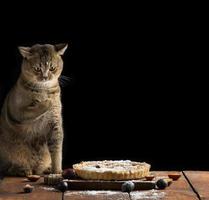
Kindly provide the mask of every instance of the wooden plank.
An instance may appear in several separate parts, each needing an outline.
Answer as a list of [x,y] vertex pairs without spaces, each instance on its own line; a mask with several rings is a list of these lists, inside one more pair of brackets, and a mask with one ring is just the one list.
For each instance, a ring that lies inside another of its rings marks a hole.
[[[138,200],[142,199],[151,200],[161,199],[170,200],[198,200],[198,198],[185,178],[182,173],[182,177],[178,180],[173,182],[169,187],[164,190],[137,191],[131,192],[129,197],[129,193],[123,193],[119,191],[108,191],[110,190],[102,191],[101,190],[95,191],[69,191],[65,193],[64,200],[72,200],[70,199],[79,200],[93,200],[91,199],[100,200]],[[0,200],[36,200],[43,200],[47,199],[54,200],[61,200],[62,194],[50,187],[46,187],[43,183],[43,177],[36,183],[26,181],[24,178],[20,178],[6,177],[0,184]],[[197,185],[198,191],[202,195],[203,199],[207,199],[208,186],[209,175],[205,176],[205,173],[202,173],[200,176],[195,173],[185,172],[185,173],[191,180],[192,184]],[[23,186],[28,183],[35,187],[34,192],[27,194],[23,193]],[[171,172],[152,172],[158,177],[165,177]],[[202,184],[203,179],[203,185],[207,186],[203,188],[198,185]],[[202,176],[204,178],[198,178]],[[200,182],[196,182],[196,178],[198,181]],[[199,177],[197,178],[193,177]]]
[[[121,191],[122,184],[126,181],[112,181],[94,180],[68,180],[68,185],[70,190],[117,190]],[[134,181],[135,186],[135,190],[147,190],[154,189],[155,187],[155,181],[148,181],[136,180],[132,180],[133,183]]]
[[[130,193],[130,196],[131,200],[139,200],[143,199],[150,200],[162,199],[169,200],[198,200],[197,196],[196,195],[185,178],[181,172],[181,176],[179,180],[173,182],[169,187],[164,190],[160,190],[138,191],[134,191]],[[65,199],[68,200],[72,199],[72,198],[76,200],[89,200],[93,199],[100,200],[109,199],[107,200],[129,199],[129,197],[128,193],[125,193],[113,191],[96,191],[92,190],[94,191],[70,191],[65,194]],[[167,177],[167,175],[172,172],[153,172],[158,178],[162,178]]]
[[[196,195],[193,191],[189,184],[182,173],[183,172],[178,172],[180,173],[181,173],[181,177],[176,181],[173,181],[171,185],[164,190],[159,190],[157,191],[165,192],[163,199],[167,199],[178,200],[176,199],[183,200],[198,200],[197,196]],[[169,173],[177,173],[177,172],[165,171],[163,172],[153,172],[158,178],[162,177],[166,177]]]
[[22,199],[20,200],[25,200],[26,198],[24,193],[21,192],[23,191],[22,189],[25,184],[21,180],[23,179],[17,178],[8,177],[8,178],[3,179],[0,184],[0,200],[17,200]]
[[184,173],[188,180],[190,182],[194,189],[202,200],[203,198],[204,200],[209,199],[209,171],[184,171]]
[[[62,193],[61,195],[61,193],[56,191],[56,190],[47,189],[42,183],[43,183],[43,178],[42,178],[36,182],[32,182],[28,181],[24,178],[10,177],[5,177],[0,185],[0,200],[20,200],[18,199],[25,200],[43,200],[47,199],[54,200],[61,200]],[[23,188],[25,184],[29,184],[34,186],[34,189],[32,193],[23,193]]]

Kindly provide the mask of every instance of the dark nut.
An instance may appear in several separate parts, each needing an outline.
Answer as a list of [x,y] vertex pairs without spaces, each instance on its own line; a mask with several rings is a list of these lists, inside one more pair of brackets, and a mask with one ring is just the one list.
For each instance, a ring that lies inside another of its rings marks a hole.
[[34,187],[28,184],[26,185],[25,185],[23,189],[25,193],[31,193],[32,192]]
[[63,171],[62,175],[64,179],[77,179],[78,178],[76,174],[74,169],[70,168],[64,170]]
[[168,186],[168,182],[167,181],[163,179],[159,179],[156,183],[157,187],[160,189],[164,189]]
[[61,181],[61,182],[57,184],[56,189],[57,189],[62,192],[65,192],[68,188],[68,183],[65,181]]
[[134,190],[135,186],[135,184],[131,181],[127,181],[123,183],[121,187],[122,192],[130,192]]

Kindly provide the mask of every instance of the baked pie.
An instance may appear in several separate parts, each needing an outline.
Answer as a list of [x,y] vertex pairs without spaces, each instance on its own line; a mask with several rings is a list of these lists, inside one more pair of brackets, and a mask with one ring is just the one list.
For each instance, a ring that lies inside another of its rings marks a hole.
[[148,175],[151,165],[144,162],[136,162],[128,160],[106,160],[102,161],[89,161],[83,162],[76,164],[73,165],[73,169],[74,169],[76,173],[80,178],[94,180],[122,180],[139,179],[144,177]]

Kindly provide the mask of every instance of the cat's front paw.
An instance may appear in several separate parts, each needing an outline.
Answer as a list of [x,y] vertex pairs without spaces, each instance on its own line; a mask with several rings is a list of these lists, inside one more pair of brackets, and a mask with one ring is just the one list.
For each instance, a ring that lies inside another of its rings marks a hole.
[[14,165],[10,167],[7,172],[7,175],[14,176],[22,176],[20,177],[28,176],[33,174],[31,169],[29,168],[22,167]]
[[22,174],[22,175],[29,176],[33,174],[32,171],[33,170],[25,170]]
[[47,167],[49,168],[45,169],[43,173],[46,174],[51,174],[52,172],[52,171],[51,167]]

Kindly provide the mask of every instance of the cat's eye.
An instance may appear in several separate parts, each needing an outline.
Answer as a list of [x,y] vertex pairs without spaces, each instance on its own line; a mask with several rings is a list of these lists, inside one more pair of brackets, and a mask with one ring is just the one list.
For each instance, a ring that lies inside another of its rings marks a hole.
[[57,68],[54,66],[50,66],[50,69],[49,67],[50,71],[53,71]]
[[34,70],[37,72],[40,72],[41,70],[41,68],[37,66],[35,68],[34,66]]

